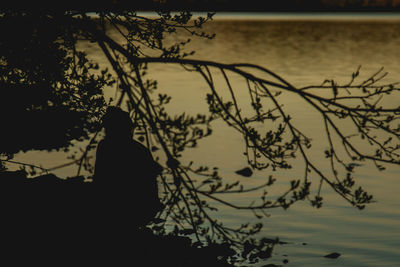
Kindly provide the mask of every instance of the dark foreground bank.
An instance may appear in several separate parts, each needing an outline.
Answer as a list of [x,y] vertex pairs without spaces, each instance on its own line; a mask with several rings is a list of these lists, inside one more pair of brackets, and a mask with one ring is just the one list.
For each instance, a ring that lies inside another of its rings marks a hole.
[[22,171],[12,172],[0,172],[0,187],[1,219],[0,238],[2,260],[11,260],[14,265],[21,263],[40,264],[49,263],[55,266],[62,264],[69,264],[73,266],[88,264],[92,266],[99,264],[103,266],[117,266],[130,264],[134,266],[231,266],[226,261],[226,256],[234,253],[229,247],[221,245],[202,247],[195,247],[188,237],[170,235],[166,236],[156,236],[147,228],[137,229],[131,226],[135,219],[134,214],[135,207],[129,203],[124,203],[120,196],[93,187],[90,182],[85,182],[82,176],[66,179],[60,179],[51,174],[33,178],[26,178],[26,174]]

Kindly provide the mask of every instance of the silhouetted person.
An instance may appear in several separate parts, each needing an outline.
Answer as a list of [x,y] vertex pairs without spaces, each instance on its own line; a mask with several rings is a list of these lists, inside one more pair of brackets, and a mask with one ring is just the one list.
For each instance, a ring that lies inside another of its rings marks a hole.
[[157,176],[161,173],[162,168],[158,163],[154,161],[150,151],[144,146],[132,138],[133,134],[134,126],[127,112],[115,107],[109,107],[103,119],[103,125],[106,136],[98,145],[96,156],[95,171],[93,179],[94,186],[97,192],[100,192],[100,200],[105,212],[105,219],[120,220],[121,226],[133,227],[136,228],[147,224],[156,214],[160,210],[161,206],[158,195]]

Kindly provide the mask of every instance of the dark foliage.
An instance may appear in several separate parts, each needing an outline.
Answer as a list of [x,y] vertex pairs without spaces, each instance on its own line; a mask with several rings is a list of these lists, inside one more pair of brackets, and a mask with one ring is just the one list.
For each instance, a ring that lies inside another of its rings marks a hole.
[[0,111],[2,115],[0,137],[0,153],[15,153],[20,151],[61,149],[70,146],[72,140],[88,139],[89,134],[99,130],[99,118],[104,111],[105,103],[101,88],[114,82],[110,75],[103,72],[95,74],[91,71],[100,69],[98,65],[89,61],[84,52],[79,52],[75,50],[76,39],[79,32],[75,25],[68,23],[64,17],[59,14],[43,14],[5,13],[0,16],[0,29],[2,33],[0,40],[0,91]]

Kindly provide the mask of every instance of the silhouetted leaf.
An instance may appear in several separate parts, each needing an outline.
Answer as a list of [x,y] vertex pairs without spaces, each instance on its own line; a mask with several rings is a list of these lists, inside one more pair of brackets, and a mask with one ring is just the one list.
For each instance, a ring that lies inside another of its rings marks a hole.
[[195,234],[193,233],[195,233],[194,229],[183,229],[178,232],[185,235]]
[[246,167],[242,169],[235,172],[237,174],[241,175],[245,177],[249,177],[252,176],[253,172],[249,167]]
[[179,167],[180,163],[177,159],[173,158],[169,158],[167,161],[167,166],[173,169],[175,169]]
[[330,254],[323,256],[326,258],[336,259],[337,258],[341,256],[341,254],[339,253],[333,252],[335,253],[330,253]]
[[160,218],[156,218],[152,219],[152,222],[155,224],[161,223],[165,222],[165,220]]

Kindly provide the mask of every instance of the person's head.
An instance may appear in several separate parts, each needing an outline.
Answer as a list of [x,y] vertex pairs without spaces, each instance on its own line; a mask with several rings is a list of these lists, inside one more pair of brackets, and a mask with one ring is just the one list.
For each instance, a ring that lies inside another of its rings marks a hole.
[[109,106],[103,118],[103,127],[105,128],[106,136],[111,137],[132,137],[134,128],[133,122],[132,122],[128,112],[126,112],[119,108],[120,107]]

